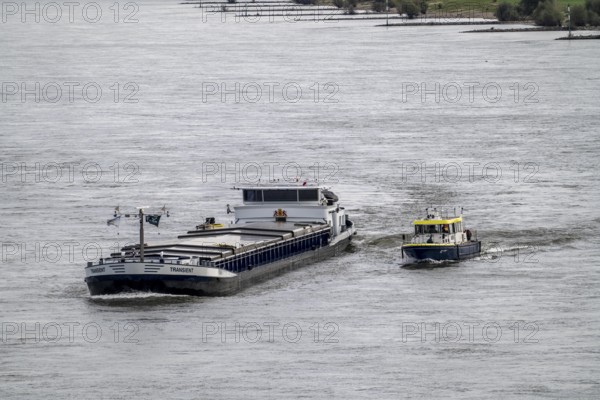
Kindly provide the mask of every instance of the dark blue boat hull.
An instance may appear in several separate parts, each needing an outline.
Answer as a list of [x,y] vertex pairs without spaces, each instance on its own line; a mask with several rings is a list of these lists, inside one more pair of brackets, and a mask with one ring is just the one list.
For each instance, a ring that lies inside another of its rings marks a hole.
[[444,261],[459,260],[479,255],[481,250],[481,241],[473,241],[457,245],[447,246],[435,246],[429,245],[425,246],[403,246],[402,249],[403,253],[412,258],[419,260],[429,259],[439,261]]

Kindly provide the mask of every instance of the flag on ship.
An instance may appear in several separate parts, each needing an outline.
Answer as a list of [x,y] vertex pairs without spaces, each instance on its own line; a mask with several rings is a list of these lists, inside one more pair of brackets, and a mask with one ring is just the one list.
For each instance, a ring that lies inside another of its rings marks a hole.
[[146,219],[145,219],[147,223],[154,225],[158,227],[161,216],[162,215],[146,215]]

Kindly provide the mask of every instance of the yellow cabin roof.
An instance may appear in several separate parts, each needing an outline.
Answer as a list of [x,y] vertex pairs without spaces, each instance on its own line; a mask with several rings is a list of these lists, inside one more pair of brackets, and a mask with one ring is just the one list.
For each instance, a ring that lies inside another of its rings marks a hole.
[[415,225],[433,225],[450,224],[460,222],[462,221],[462,217],[456,217],[456,218],[441,220],[417,220],[413,221],[414,226]]

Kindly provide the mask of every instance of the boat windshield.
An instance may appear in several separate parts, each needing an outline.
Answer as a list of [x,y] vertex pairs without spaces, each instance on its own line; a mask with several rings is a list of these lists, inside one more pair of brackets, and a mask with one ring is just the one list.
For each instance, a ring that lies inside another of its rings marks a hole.
[[428,234],[441,233],[442,231],[442,226],[440,225],[435,225],[431,224],[433,225],[415,225],[415,234]]
[[315,188],[295,189],[243,189],[243,198],[245,202],[278,202],[319,201],[319,190]]

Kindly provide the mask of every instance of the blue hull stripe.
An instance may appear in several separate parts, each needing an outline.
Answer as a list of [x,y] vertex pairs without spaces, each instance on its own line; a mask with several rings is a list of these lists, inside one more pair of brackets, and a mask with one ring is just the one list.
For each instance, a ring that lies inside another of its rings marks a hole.
[[480,253],[481,246],[481,242],[472,242],[467,244],[462,244],[454,246],[415,246],[403,247],[402,251],[408,256],[418,260],[430,259],[439,261],[450,260],[458,260],[471,257],[476,256]]
[[85,283],[105,282],[112,281],[180,281],[203,282],[207,282],[214,281],[218,279],[229,279],[227,278],[219,278],[195,276],[175,275],[170,275],[126,274],[113,274],[109,275],[85,277]]

